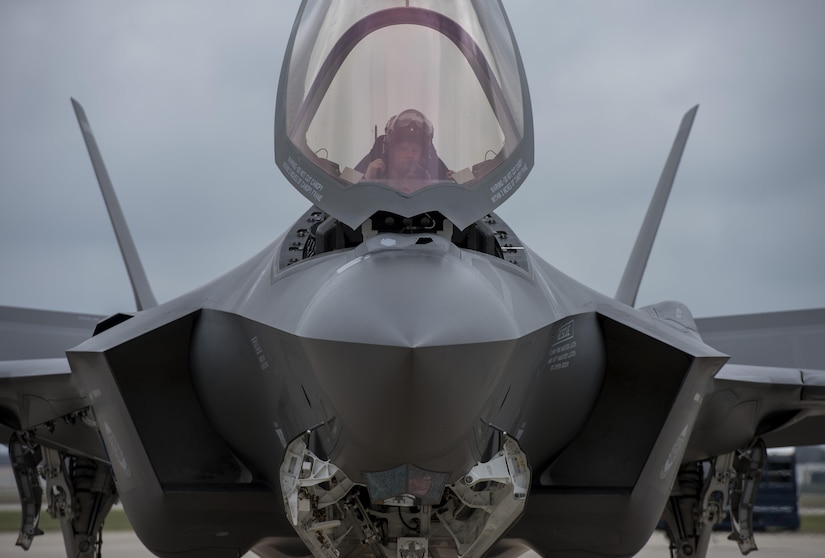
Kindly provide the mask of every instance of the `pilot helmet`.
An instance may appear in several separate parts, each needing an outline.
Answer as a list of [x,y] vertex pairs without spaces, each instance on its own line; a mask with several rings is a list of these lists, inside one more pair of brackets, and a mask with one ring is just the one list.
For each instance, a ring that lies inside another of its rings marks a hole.
[[398,142],[402,142],[406,141],[421,144],[425,156],[432,151],[433,126],[429,119],[420,111],[413,109],[407,109],[389,119],[385,128],[385,139],[387,146],[392,146]]

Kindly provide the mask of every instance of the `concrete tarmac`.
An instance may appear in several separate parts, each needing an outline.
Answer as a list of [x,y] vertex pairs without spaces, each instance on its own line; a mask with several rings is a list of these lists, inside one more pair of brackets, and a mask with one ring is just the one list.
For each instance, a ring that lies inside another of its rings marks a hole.
[[[825,554],[825,535],[769,534],[758,533],[756,539],[759,551],[750,555],[751,558],[822,558]],[[10,533],[0,533],[0,558],[64,558],[65,554],[61,535],[56,532],[50,532],[35,539],[29,552],[15,546],[17,535]],[[147,551],[131,531],[104,533],[103,556],[114,558],[153,558],[152,554]],[[708,558],[732,558],[741,556],[735,543],[727,540],[723,534],[714,534],[708,553]],[[654,533],[649,542],[637,556],[637,558],[669,558],[668,544],[664,535],[660,533]],[[249,553],[243,558],[256,558],[254,554]]]
[[[758,551],[748,554],[749,558],[825,558],[825,535],[811,535],[764,533],[756,533],[755,539]],[[707,558],[742,558],[737,543],[727,540],[728,533],[719,532],[712,535]],[[655,532],[647,544],[637,556],[637,558],[669,558],[668,540],[664,533]]]

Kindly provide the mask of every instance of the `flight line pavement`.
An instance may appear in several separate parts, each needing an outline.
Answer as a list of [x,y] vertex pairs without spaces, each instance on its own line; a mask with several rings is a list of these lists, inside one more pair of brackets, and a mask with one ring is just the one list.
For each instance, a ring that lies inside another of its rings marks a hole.
[[[774,534],[770,533],[757,533],[756,541],[759,551],[749,556],[753,558],[822,558],[825,554],[825,535]],[[18,534],[12,533],[0,533],[0,556],[4,558],[63,558],[65,553],[60,532],[50,532],[36,538],[28,552],[14,545]],[[153,558],[152,554],[142,546],[132,531],[119,531],[103,534],[103,556],[119,558]],[[726,534],[713,534],[708,554],[708,558],[727,558],[742,557],[735,542],[726,540]],[[667,539],[664,534],[656,532],[636,558],[669,558]],[[254,554],[248,553],[242,558],[256,558]]]

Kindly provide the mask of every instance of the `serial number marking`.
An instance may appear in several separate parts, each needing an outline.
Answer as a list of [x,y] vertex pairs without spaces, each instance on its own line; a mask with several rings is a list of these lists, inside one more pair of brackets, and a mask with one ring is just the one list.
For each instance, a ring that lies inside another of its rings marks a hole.
[[572,341],[561,345],[557,346],[552,349],[549,354],[550,357],[547,362],[550,366],[550,370],[553,371],[566,368],[569,366],[571,360],[575,358],[577,354],[576,348],[577,346],[577,341]]

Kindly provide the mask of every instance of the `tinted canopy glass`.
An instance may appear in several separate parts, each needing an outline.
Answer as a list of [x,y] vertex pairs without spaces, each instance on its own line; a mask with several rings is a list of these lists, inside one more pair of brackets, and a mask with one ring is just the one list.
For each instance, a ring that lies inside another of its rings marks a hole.
[[521,61],[500,3],[463,1],[441,2],[305,1],[299,13],[282,72],[276,116],[276,160],[287,178],[316,205],[354,227],[378,209],[408,215],[439,210],[461,228],[484,215],[512,193],[532,166],[532,125]]

